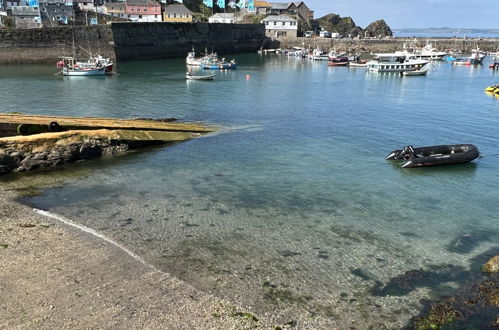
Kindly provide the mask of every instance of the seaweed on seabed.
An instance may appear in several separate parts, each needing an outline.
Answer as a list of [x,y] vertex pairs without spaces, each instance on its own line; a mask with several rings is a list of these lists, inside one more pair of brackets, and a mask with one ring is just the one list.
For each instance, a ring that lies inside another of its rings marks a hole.
[[436,329],[486,329],[492,327],[499,326],[499,300],[499,279],[496,275],[494,279],[486,279],[479,283],[470,285],[461,289],[452,296],[447,298],[442,301],[435,303],[426,302],[427,307],[423,313],[413,318],[413,328],[417,330]]
[[403,296],[420,287],[424,287],[439,288],[443,286],[448,282],[456,282],[461,281],[466,278],[467,273],[463,267],[452,265],[444,265],[440,266],[432,266],[429,270],[417,269],[407,271],[402,274],[391,278],[384,286],[382,282],[376,281],[376,285],[370,290],[372,295],[377,296]]
[[469,279],[474,278],[475,280],[462,285],[452,296],[435,303],[428,301],[421,301],[426,307],[422,313],[412,319],[412,327],[417,330],[432,329],[487,329],[499,327],[499,273],[480,273],[479,262],[482,266],[487,258],[491,258],[492,255],[497,255],[499,249],[491,249],[472,259],[471,270],[468,275]]

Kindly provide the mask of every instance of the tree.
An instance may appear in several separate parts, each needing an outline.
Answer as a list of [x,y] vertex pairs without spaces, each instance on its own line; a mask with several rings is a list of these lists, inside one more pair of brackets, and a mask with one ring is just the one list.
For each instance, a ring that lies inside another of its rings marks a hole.
[[3,23],[6,28],[13,28],[15,27],[15,23],[12,17],[8,16],[7,16],[3,18]]

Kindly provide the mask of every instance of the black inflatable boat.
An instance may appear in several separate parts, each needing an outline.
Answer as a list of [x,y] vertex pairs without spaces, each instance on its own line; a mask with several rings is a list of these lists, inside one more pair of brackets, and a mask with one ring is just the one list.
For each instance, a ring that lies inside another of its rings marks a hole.
[[394,150],[385,158],[389,160],[402,160],[406,161],[402,165],[403,168],[410,168],[428,166],[462,163],[469,162],[479,157],[480,156],[478,148],[474,145],[470,144],[458,144],[454,145],[442,145],[423,147],[417,147],[407,146],[400,150]]

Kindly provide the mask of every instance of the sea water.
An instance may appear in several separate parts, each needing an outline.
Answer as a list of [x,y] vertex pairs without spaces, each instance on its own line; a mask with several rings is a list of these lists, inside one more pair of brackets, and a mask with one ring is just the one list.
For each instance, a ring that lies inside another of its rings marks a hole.
[[[161,118],[170,117],[219,125],[221,131],[201,138],[164,147],[147,149],[112,159],[97,160],[48,171],[4,177],[1,184],[19,190],[24,202],[92,228],[118,242],[157,268],[178,277],[201,290],[245,306],[248,311],[273,318],[276,324],[294,323],[303,328],[400,328],[406,326],[428,299],[439,299],[474,277],[487,257],[498,253],[499,218],[499,158],[491,155],[498,153],[499,99],[485,94],[483,89],[499,80],[487,66],[456,67],[444,62],[433,62],[427,77],[403,77],[392,74],[375,74],[359,68],[327,67],[327,63],[252,54],[236,56],[240,69],[217,73],[216,81],[186,81],[184,60],[118,63],[118,75],[110,77],[54,77],[55,66],[9,66],[0,68],[0,88],[3,112],[19,112],[51,115]],[[400,169],[400,165],[383,159],[390,151],[407,145],[420,146],[474,142],[485,157],[469,164],[417,169]]]

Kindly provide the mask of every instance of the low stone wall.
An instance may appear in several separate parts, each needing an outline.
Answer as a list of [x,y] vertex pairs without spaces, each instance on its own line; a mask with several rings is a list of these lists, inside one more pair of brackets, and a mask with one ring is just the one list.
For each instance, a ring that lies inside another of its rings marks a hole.
[[89,56],[84,51],[90,51],[94,53],[99,53],[107,57],[115,58],[114,51],[112,33],[110,26],[104,25],[98,26],[56,27],[51,28],[29,29],[0,29],[0,64],[43,63],[55,63],[60,56],[73,54],[73,39],[75,46],[75,51],[77,56]]
[[194,48],[197,52],[204,52],[205,49],[214,50],[220,54],[254,52],[262,47],[266,39],[264,25],[260,24],[220,24],[198,23],[112,23],[116,56],[117,60],[129,60],[152,59],[185,57],[187,53]]

